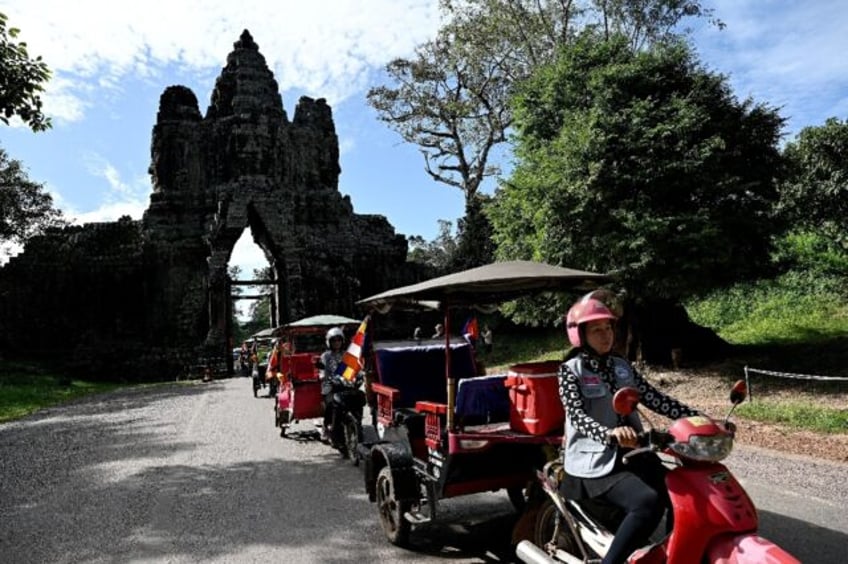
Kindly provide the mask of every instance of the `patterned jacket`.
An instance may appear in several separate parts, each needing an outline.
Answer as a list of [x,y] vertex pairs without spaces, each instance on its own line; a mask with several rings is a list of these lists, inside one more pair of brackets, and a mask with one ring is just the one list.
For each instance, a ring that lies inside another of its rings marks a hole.
[[600,357],[584,351],[561,365],[559,377],[559,392],[566,414],[565,469],[572,476],[589,478],[607,475],[614,467],[617,447],[606,444],[607,432],[615,427],[625,425],[633,427],[637,432],[643,430],[636,412],[624,419],[612,410],[612,396],[621,387],[632,386],[639,390],[642,405],[659,414],[672,419],[696,415],[696,411],[659,391],[648,383],[625,359],[611,355]]

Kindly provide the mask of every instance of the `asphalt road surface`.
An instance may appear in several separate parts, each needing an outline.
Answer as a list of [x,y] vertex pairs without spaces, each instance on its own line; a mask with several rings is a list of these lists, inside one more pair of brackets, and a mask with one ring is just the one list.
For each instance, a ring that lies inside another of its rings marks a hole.
[[[0,563],[132,563],[375,562],[514,562],[509,536],[516,517],[504,492],[489,493],[445,501],[443,521],[414,530],[412,551],[393,547],[382,537],[375,506],[366,499],[361,471],[318,440],[313,420],[295,425],[287,438],[280,438],[273,424],[272,400],[253,397],[249,378],[235,378],[221,381],[138,388],[87,398],[0,426]],[[848,541],[848,466],[780,456],[768,451],[739,450],[727,461],[761,509],[761,534],[779,543],[804,562],[845,563]]]

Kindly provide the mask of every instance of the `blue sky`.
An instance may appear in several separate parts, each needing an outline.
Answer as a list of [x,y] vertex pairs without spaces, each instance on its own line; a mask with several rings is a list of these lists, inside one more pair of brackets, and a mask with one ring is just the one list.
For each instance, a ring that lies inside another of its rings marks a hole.
[[[193,89],[204,113],[215,81],[242,29],[249,29],[280,85],[283,102],[290,118],[300,95],[326,98],[332,107],[341,149],[340,191],[350,196],[356,212],[384,214],[399,233],[434,238],[438,219],[456,220],[464,210],[460,191],[435,182],[424,172],[420,153],[382,123],[364,101],[368,86],[380,83],[382,66],[391,58],[410,55],[414,46],[432,36],[438,26],[437,0],[312,0],[308,2],[207,0],[201,3],[181,0],[134,2],[0,0],[0,8],[28,44],[31,55],[41,55],[55,73],[45,96],[45,109],[53,118],[54,128],[38,135],[23,127],[0,127],[0,143],[12,157],[23,162],[31,179],[44,184],[68,217],[80,223],[115,220],[124,213],[139,219],[148,203],[151,134],[161,93],[168,85],[181,84]],[[837,0],[704,0],[728,26],[722,31],[701,24],[692,32],[696,47],[706,67],[727,75],[738,97],[776,105],[787,119],[787,140],[805,126],[822,124],[827,117],[848,115],[848,4]],[[257,247],[244,236],[230,260],[248,270],[265,263]]]

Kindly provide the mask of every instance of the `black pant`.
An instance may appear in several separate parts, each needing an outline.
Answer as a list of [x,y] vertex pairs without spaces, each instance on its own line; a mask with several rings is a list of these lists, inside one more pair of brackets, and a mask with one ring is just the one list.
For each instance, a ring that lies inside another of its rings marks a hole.
[[333,391],[326,393],[322,394],[324,405],[324,410],[323,421],[324,431],[329,433],[329,428],[332,423],[333,413]]
[[662,519],[664,511],[671,505],[664,479],[666,471],[656,457],[647,455],[631,459],[631,463],[622,467],[623,477],[600,497],[610,503],[622,508],[626,514],[618,529],[609,550],[601,564],[615,564],[624,562],[629,555],[646,541]]

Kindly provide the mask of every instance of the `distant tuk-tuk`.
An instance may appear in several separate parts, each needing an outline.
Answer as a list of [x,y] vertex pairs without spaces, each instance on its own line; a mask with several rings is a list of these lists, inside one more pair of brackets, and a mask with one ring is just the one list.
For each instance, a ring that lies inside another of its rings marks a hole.
[[394,308],[413,308],[423,302],[437,302],[444,314],[445,340],[386,343],[375,342],[372,349],[377,381],[371,385],[377,397],[377,428],[364,430],[358,454],[364,461],[365,487],[370,500],[376,502],[381,525],[388,540],[395,545],[407,545],[413,525],[437,520],[439,500],[468,494],[504,489],[519,510],[525,501],[525,490],[562,441],[564,413],[556,390],[556,374],[559,362],[533,363],[512,366],[507,374],[477,375],[473,348],[467,341],[451,342],[450,311],[455,308],[486,308],[508,300],[545,291],[588,291],[609,280],[605,275],[525,261],[512,261],[492,264],[392,290],[361,300],[359,304],[383,314]]
[[317,362],[325,348],[325,334],[332,327],[342,328],[347,335],[361,322],[351,318],[334,315],[315,315],[274,328],[273,336],[284,341],[282,348],[282,353],[277,374],[271,375],[279,380],[278,391],[274,402],[275,424],[280,430],[280,437],[285,436],[290,425],[298,421],[323,416],[320,376]]

